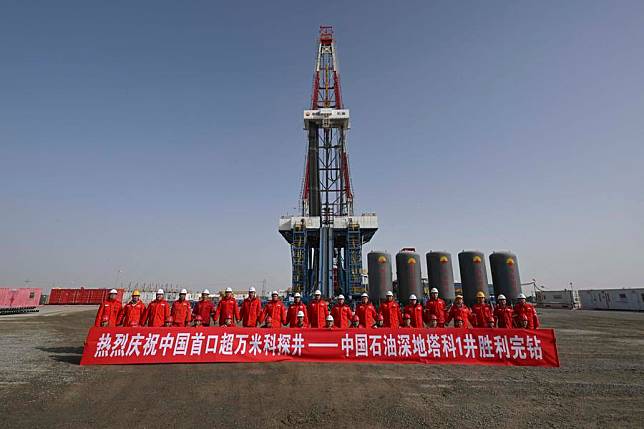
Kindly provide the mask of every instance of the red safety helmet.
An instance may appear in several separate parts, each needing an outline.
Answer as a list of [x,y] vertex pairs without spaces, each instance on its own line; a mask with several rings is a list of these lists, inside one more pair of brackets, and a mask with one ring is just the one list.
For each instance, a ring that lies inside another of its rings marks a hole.
[[494,320],[495,322],[494,317],[489,317],[487,320],[488,324],[490,322],[494,322]]
[[105,315],[103,316],[101,321],[104,322],[109,322],[109,315]]
[[173,318],[172,316],[168,316],[165,320],[166,323],[171,323],[173,322]]
[[528,319],[527,315],[523,314],[521,314],[520,317],[521,320],[528,321]]
[[359,321],[359,317],[356,315],[355,314],[352,318],[352,321]]
[[198,315],[195,317],[195,321],[200,321],[204,320],[202,318],[202,316]]
[[384,321],[384,316],[380,314],[377,317],[377,321]]
[[430,316],[430,320],[438,320],[438,319],[437,315],[433,314]]
[[265,322],[269,322],[268,323],[272,322],[272,320],[271,316],[267,316],[265,320]]
[[411,315],[409,313],[405,313],[403,318],[406,319],[411,319]]
[[137,321],[134,321],[130,322],[130,327],[138,327],[138,323]]

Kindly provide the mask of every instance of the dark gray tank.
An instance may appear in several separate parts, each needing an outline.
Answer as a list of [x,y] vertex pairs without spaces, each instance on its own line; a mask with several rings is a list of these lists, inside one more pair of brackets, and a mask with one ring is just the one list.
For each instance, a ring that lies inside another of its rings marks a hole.
[[431,251],[426,254],[426,257],[429,286],[430,290],[435,287],[439,292],[439,297],[448,302],[453,301],[455,296],[453,270],[451,257],[451,253],[436,251]]
[[421,276],[421,264],[420,255],[413,251],[403,250],[396,255],[396,265],[398,285],[398,299],[403,305],[407,304],[410,294],[415,294],[420,303],[423,297],[423,292]]
[[516,300],[521,291],[521,283],[519,274],[519,270],[517,258],[515,254],[508,252],[494,252],[489,257],[495,296],[502,294],[507,298],[508,302]]
[[458,254],[459,266],[464,300],[466,305],[470,306],[476,302],[476,295],[478,291],[482,291],[488,297],[488,284],[484,253],[476,251],[464,251]]
[[393,291],[392,282],[392,272],[391,255],[385,252],[373,251],[368,253],[367,257],[368,267],[369,290],[368,292],[370,300],[377,305],[380,301],[385,299],[387,291]]

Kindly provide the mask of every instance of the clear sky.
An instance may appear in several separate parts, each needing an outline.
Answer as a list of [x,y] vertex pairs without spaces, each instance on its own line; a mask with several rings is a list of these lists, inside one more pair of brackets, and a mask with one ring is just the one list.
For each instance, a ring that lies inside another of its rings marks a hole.
[[268,288],[288,287],[290,280],[290,250],[277,231],[278,216],[294,211],[300,190],[306,141],[301,118],[309,100],[318,25],[335,25],[344,98],[352,116],[349,149],[357,211],[375,211],[381,228],[365,249],[395,251],[412,245],[420,251],[478,249],[486,253],[509,248],[518,255],[523,281],[535,278],[550,289],[566,287],[571,280],[577,288],[643,286],[644,192],[644,1],[541,1],[295,2],[61,1],[55,2],[3,1],[0,10],[0,285],[22,285],[27,278],[36,286],[113,286],[119,269],[121,281],[179,283],[189,287],[244,287],[266,279]]

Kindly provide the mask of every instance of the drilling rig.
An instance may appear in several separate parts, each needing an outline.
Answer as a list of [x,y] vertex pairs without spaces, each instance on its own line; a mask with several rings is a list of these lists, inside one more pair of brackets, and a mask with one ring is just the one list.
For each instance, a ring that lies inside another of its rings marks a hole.
[[366,213],[359,216],[354,216],[354,196],[351,181],[347,148],[347,134],[350,127],[350,114],[343,104],[333,28],[329,26],[320,26],[310,108],[302,113],[308,143],[304,177],[302,183],[298,216],[282,216],[279,223],[279,232],[291,246],[292,272],[292,291],[308,295],[319,289],[323,296],[331,297],[340,293],[354,297],[365,291],[362,281],[362,246],[372,238],[378,227],[377,216],[373,213]]

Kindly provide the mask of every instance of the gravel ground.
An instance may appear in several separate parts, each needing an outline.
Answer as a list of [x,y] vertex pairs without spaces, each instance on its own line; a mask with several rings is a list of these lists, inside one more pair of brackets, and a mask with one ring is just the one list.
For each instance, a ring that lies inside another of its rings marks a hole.
[[445,427],[585,427],[644,427],[644,313],[540,310],[543,324],[556,329],[561,365],[558,369],[471,366],[396,365],[311,363],[218,364],[79,367],[83,342],[97,307],[51,307],[35,314],[0,317],[0,427],[193,427],[303,426],[312,427],[368,427],[383,428],[440,426]]

